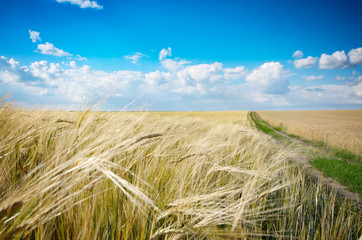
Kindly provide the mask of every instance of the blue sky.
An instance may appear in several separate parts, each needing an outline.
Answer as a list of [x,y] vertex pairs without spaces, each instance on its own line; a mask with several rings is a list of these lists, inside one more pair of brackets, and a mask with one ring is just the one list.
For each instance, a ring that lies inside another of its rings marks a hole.
[[131,103],[131,108],[146,105],[149,110],[184,110],[329,109],[362,109],[362,28],[361,1],[214,1],[148,1],[126,0],[122,1],[100,0],[0,0],[0,96],[11,92],[13,100],[28,106],[38,105],[76,109],[84,99],[103,98],[102,110],[122,110]]

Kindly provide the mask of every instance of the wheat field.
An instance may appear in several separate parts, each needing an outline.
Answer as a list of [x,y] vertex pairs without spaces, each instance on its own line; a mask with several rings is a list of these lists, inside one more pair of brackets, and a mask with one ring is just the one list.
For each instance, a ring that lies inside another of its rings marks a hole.
[[30,111],[2,102],[0,113],[0,239],[17,239],[263,239],[267,238],[284,239],[357,239],[361,234],[361,217],[358,205],[338,198],[335,192],[326,189],[324,185],[306,177],[303,170],[293,162],[291,154],[277,145],[273,139],[256,131],[247,119],[247,112],[191,113],[94,112],[88,111],[71,112],[59,111]]
[[327,144],[331,146],[343,148],[357,154],[362,154],[362,110],[326,110],[322,111],[257,111],[260,117],[274,126],[278,126],[282,125],[282,128],[288,133],[297,135],[307,139],[318,140],[322,140]]

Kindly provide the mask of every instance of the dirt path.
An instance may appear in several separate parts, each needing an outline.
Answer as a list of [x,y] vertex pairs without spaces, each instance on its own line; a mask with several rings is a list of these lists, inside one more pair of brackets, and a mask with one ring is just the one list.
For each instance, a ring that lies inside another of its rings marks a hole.
[[[322,172],[316,169],[309,163],[310,159],[309,159],[304,155],[294,150],[287,146],[279,140],[275,139],[281,145],[291,150],[293,154],[293,158],[296,162],[300,164],[306,169],[307,173],[319,181],[323,181],[329,187],[337,191],[339,195],[347,199],[356,201],[362,203],[361,196],[357,193],[351,192],[347,187],[342,185],[335,180],[329,177],[325,177]],[[286,138],[294,143],[298,144],[305,147],[314,147],[313,145],[309,144],[297,139],[291,137],[281,132],[276,130],[270,125],[265,123],[261,120],[257,114],[250,114],[252,120],[255,122],[254,116],[260,123],[268,127],[278,134]],[[261,131],[257,125],[255,124],[257,128]]]
[[295,143],[300,145],[313,147],[313,145],[308,143],[306,143],[298,139],[296,139],[285,134],[277,130],[268,124],[262,121],[257,114],[253,115],[251,115],[253,119],[253,116],[257,117],[256,118],[259,122],[273,130],[274,132],[282,136]]

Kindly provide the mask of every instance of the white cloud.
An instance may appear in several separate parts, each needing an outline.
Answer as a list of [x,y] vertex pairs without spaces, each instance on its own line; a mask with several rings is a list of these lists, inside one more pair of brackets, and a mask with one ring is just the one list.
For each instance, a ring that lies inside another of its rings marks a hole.
[[292,104],[288,101],[284,95],[269,95],[271,94],[266,95],[259,92],[253,92],[253,91],[249,94],[253,97],[248,101],[250,102],[249,104],[255,103],[260,104],[266,106],[277,106],[278,108],[288,106],[292,106]]
[[311,75],[309,76],[302,76],[302,78],[308,81],[322,80],[324,77],[323,75],[315,76],[316,75]]
[[[43,54],[56,56],[61,57],[67,56],[69,57],[74,55],[69,53],[61,49],[55,47],[52,43],[47,42],[44,44],[38,44],[37,49],[36,51]],[[34,42],[41,41],[41,39],[39,35],[40,33],[35,31],[29,30],[31,40]],[[76,58],[80,61],[85,61],[88,59],[87,58],[80,56],[82,55],[76,54]]]
[[[360,48],[353,49],[348,52],[348,57],[344,51],[336,51],[331,55],[323,53],[320,58],[316,57],[308,56],[310,57],[295,60],[293,63],[296,68],[310,68],[314,66],[319,61],[318,67],[321,69],[342,69],[362,64],[362,47]],[[298,50],[293,53],[293,58],[299,58],[303,57],[303,53],[299,50]]]
[[177,61],[168,59],[161,62],[163,65],[169,72],[156,71],[145,74],[145,82],[153,87],[157,86],[161,89],[168,89],[168,91],[177,93],[193,95],[201,95],[224,94],[223,92],[228,88],[228,79],[235,78],[241,76],[245,71],[244,67],[237,67],[234,69],[224,69],[222,64],[217,62],[210,64],[203,64],[193,65],[185,67],[184,64],[189,63],[187,60],[181,60]]
[[298,50],[294,52],[292,56],[294,58],[302,58],[304,55],[302,51]]
[[349,64],[347,56],[344,51],[337,51],[332,54],[333,55],[328,55],[323,53],[319,61],[319,68],[322,69],[341,69],[349,67]]
[[362,46],[361,48],[353,49],[348,53],[348,54],[351,64],[357,65],[361,65],[362,63]]
[[36,84],[42,81],[33,76],[27,67],[20,66],[19,62],[18,62],[13,59],[12,58],[8,60],[5,56],[0,56],[0,80],[1,82],[13,84],[19,82],[19,83],[26,82],[27,82],[32,85]]
[[192,62],[183,59],[179,60],[166,59],[162,61],[161,62],[162,66],[167,70],[172,72],[176,72],[178,70],[183,68],[185,64],[188,64]]
[[169,72],[156,71],[145,74],[146,78],[145,79],[146,83],[154,86],[158,86],[163,89],[167,89],[172,92],[193,95],[221,95],[225,96],[232,91],[229,85],[229,80],[239,79],[246,76],[247,70],[242,65],[234,68],[224,68],[222,63],[217,62],[210,64],[203,64],[193,65],[185,67],[184,64],[191,63],[186,60],[180,60],[178,61],[167,59],[161,62],[163,65]]
[[352,76],[351,76],[347,78],[351,81],[346,82],[347,85],[355,85],[361,82],[362,82],[362,76],[358,73],[360,72],[354,71],[353,70]]
[[309,57],[306,58],[298,59],[293,62],[293,63],[296,68],[310,68],[314,66],[315,66],[315,65],[318,61],[318,57],[307,56]]
[[33,42],[41,41],[41,39],[39,35],[40,35],[40,33],[35,31],[29,30],[30,38],[32,41]]
[[2,56],[0,58],[1,62],[0,60],[0,67],[4,67],[6,66],[11,69],[15,69],[19,67],[20,66],[18,61],[17,61],[12,58],[8,60],[7,59],[6,57]]
[[83,0],[55,0],[60,3],[68,2],[72,4],[80,6],[82,8],[88,8],[103,9],[103,6],[98,4],[97,1]]
[[139,60],[145,57],[149,57],[139,52],[136,52],[136,53],[132,55],[128,55],[124,56],[127,60],[129,60],[134,64],[138,64]]
[[167,56],[171,56],[171,48],[169,47],[166,49],[162,49],[159,54],[159,60],[161,61],[167,57]]
[[[210,64],[183,65],[177,68],[172,68],[145,73],[137,71],[117,71],[111,72],[97,71],[86,65],[73,61],[69,61],[62,63],[53,63],[45,61],[34,62],[27,66],[21,66],[16,60],[0,57],[0,88],[5,86],[22,91],[28,96],[35,96],[43,102],[50,100],[58,104],[66,104],[70,106],[86,96],[107,94],[112,97],[108,99],[113,102],[113,106],[117,106],[125,101],[133,100],[140,96],[147,95],[152,103],[158,106],[153,109],[164,110],[228,110],[233,109],[282,108],[286,107],[299,108],[340,106],[362,104],[362,78],[357,72],[353,75],[353,79],[343,82],[343,85],[314,85],[305,88],[306,82],[301,86],[291,86],[287,78],[292,74],[284,68],[279,62],[267,62],[256,68],[249,74],[245,67],[239,66],[232,68],[224,68],[223,64],[217,62]],[[307,80],[322,79],[322,75],[312,75],[303,77]],[[240,81],[233,81],[246,78],[246,82]],[[178,64],[181,60],[174,60]]]
[[46,89],[42,90],[39,92],[39,95],[44,95],[48,94],[48,90]]
[[13,72],[9,71],[5,71],[7,70],[3,71],[0,71],[0,81],[6,83],[11,83],[9,84],[16,82],[20,81],[19,80],[19,76]]
[[[122,97],[133,96],[139,95],[143,92],[151,92],[160,91],[187,94],[224,94],[229,88],[227,79],[233,79],[241,76],[245,71],[245,67],[227,68],[224,69],[222,63],[202,64],[184,67],[173,72],[163,72],[158,70],[144,74],[136,71],[117,71],[109,73],[102,71],[96,71],[87,65],[78,66],[76,62],[72,61],[61,63],[50,63],[46,61],[38,61],[31,63],[29,67],[22,66],[13,59],[9,60],[3,57],[0,62],[0,81],[3,83],[8,83],[23,89],[27,89],[31,86],[36,89],[31,90],[32,94],[41,93],[47,96],[56,96],[64,101],[81,99],[84,94],[99,91],[114,90],[119,93],[122,92]],[[183,63],[185,60],[177,61]]]
[[60,57],[67,56],[71,56],[73,55],[69,53],[55,47],[52,43],[47,42],[44,44],[38,44],[38,48],[37,48],[39,52],[43,54],[56,56]]
[[203,86],[199,83],[198,83],[194,86],[185,86],[176,88],[171,90],[171,92],[179,93],[192,94],[205,94],[206,92],[206,91]]
[[234,80],[243,78],[247,75],[248,71],[246,70],[244,66],[237,66],[239,67],[231,68],[224,68],[223,70],[225,79],[230,80]]
[[70,67],[75,69],[76,67],[77,69],[77,65],[75,61],[70,61],[69,64]]
[[202,64],[189,66],[180,71],[177,72],[178,82],[182,85],[186,86],[187,85],[191,85],[195,86],[198,83],[215,83],[219,81],[222,81],[223,78],[221,74],[222,72],[223,67],[222,63],[214,62],[216,63],[210,64]]
[[146,83],[151,84],[149,85],[159,86],[168,82],[170,82],[172,77],[170,73],[168,72],[162,72],[158,70],[154,72],[152,72],[145,74],[145,79]]
[[[350,86],[346,85],[321,85],[302,89],[298,89],[298,91],[292,91],[291,94],[295,94],[295,97],[300,98],[299,101],[304,101],[304,104],[311,106],[334,106],[352,104],[362,104],[362,82],[358,83],[358,84]],[[294,102],[298,103],[295,99]]]
[[87,61],[87,58],[85,57],[80,56],[82,55],[77,54],[76,56],[79,61]]
[[116,89],[124,91],[125,95],[129,94],[131,87],[134,91],[134,84],[143,82],[144,76],[142,72],[134,71],[117,71],[109,73],[102,71],[95,71],[89,66],[85,65],[78,67],[73,60],[66,64],[54,63],[50,63],[46,61],[40,61],[31,63],[29,67],[19,65],[16,61],[2,57],[0,59],[0,82],[10,84],[15,87],[28,91],[32,94],[37,93],[41,95],[44,94],[58,98],[63,102],[75,101],[81,98],[87,94],[101,93],[105,93]]
[[253,87],[258,89],[262,92],[266,94],[283,94],[289,91],[288,85],[289,87],[289,80],[287,79],[290,74],[288,71],[284,70],[282,65],[278,62],[268,62],[254,69],[251,74],[246,77],[246,81]]

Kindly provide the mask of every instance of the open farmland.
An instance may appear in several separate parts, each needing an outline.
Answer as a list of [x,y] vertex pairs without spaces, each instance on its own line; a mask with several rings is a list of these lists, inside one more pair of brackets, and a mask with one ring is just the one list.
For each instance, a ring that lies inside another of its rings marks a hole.
[[71,239],[185,239],[189,237],[196,239],[242,239],[247,238],[260,239],[264,236],[283,238],[291,237],[332,239],[355,238],[361,234],[361,218],[358,206],[352,202],[340,200],[333,191],[328,190],[322,183],[313,181],[304,175],[304,171],[293,163],[287,150],[280,148],[272,138],[254,130],[247,119],[247,112],[148,113],[25,111],[4,104],[0,111],[1,186],[0,205],[0,233],[2,238]]
[[328,145],[341,148],[346,149],[356,154],[362,155],[362,110],[330,110],[326,111],[256,111],[262,119],[268,122],[273,126],[278,126],[282,128],[282,131],[302,137],[306,139],[317,140],[322,140]]

